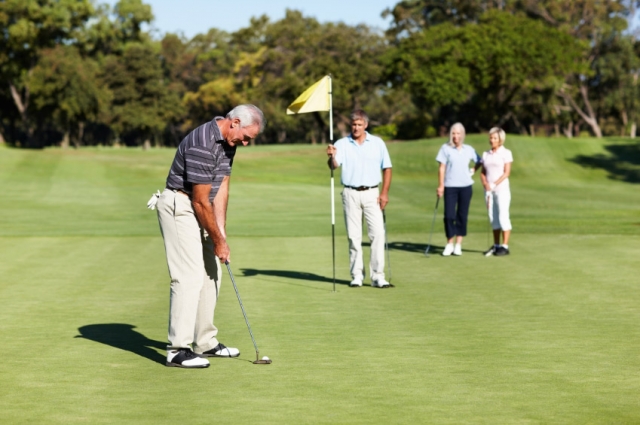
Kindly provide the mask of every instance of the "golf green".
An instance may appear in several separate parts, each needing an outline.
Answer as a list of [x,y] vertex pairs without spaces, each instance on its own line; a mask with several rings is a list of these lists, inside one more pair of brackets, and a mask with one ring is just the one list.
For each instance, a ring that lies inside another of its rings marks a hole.
[[[386,212],[393,289],[349,288],[347,245],[339,199],[336,195],[336,288],[333,292],[329,176],[322,145],[264,146],[239,150],[232,179],[227,228],[232,255],[232,268],[260,353],[273,359],[272,365],[254,365],[255,351],[230,281],[226,273],[215,319],[221,341],[242,350],[238,359],[211,359],[210,369],[186,370],[164,367],[169,294],[169,280],[155,213],[145,208],[151,193],[163,187],[173,150],[94,149],[29,151],[0,148],[0,176],[4,190],[0,202],[0,330],[7,343],[0,367],[0,423],[109,423],[153,424],[183,421],[194,423],[453,423],[640,423],[640,296],[638,289],[640,246],[640,145],[623,139],[549,139],[508,136],[506,145],[514,152],[511,256],[487,259],[480,253],[488,247],[488,224],[477,180],[462,257],[438,256],[443,246],[442,204],[436,220],[432,255],[424,257],[435,202],[436,172],[435,155],[443,139],[387,144],[395,167],[389,205]],[[466,141],[480,151],[487,146],[486,136],[471,136]]]

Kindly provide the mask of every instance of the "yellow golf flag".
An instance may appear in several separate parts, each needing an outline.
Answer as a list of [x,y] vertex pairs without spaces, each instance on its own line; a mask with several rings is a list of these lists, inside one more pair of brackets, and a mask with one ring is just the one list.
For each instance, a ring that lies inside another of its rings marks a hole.
[[330,105],[329,92],[330,76],[325,76],[302,93],[287,109],[287,115],[312,112],[317,111],[330,111]]

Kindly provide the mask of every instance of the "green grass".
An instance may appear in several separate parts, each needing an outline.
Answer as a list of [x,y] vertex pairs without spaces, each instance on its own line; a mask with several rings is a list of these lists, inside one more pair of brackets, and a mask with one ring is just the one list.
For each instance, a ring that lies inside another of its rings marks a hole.
[[[171,150],[92,149],[28,151],[0,147],[0,178],[4,188],[0,203],[0,328],[6,344],[0,368],[0,423],[209,423],[440,423],[640,423],[640,296],[637,289],[640,251],[640,145],[620,139],[546,139],[509,136],[506,144],[514,153],[511,257],[485,259],[479,252],[487,247],[488,226],[477,181],[462,258],[424,257],[435,200],[436,168],[434,157],[443,139],[388,144],[395,170],[387,217],[394,290],[348,289],[348,259],[339,195],[336,204],[337,293],[332,291],[329,177],[323,146],[271,146],[243,149],[238,153],[232,181],[228,220],[233,270],[261,353],[274,359],[270,366],[252,365],[254,350],[229,279],[225,277],[216,316],[222,342],[241,348],[240,359],[214,359],[208,370],[190,371],[164,367],[168,302],[168,276],[155,213],[144,208],[151,193],[162,187],[173,155]],[[440,206],[433,242],[438,250],[444,243]],[[467,141],[479,151],[486,147],[486,136],[470,136]]]

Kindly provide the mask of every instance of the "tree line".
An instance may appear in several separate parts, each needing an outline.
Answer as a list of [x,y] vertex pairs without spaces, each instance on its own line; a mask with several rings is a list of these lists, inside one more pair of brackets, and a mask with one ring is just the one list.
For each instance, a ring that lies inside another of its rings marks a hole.
[[257,143],[327,143],[329,119],[325,112],[291,116],[285,114],[286,107],[311,84],[330,73],[333,78],[334,123],[339,134],[349,133],[349,112],[359,107],[369,112],[373,131],[389,139],[414,139],[445,134],[453,122],[462,122],[469,132],[481,132],[498,125],[513,133],[537,135],[626,135],[635,138],[638,118],[638,76],[640,72],[640,46],[631,26],[640,1],[586,0],[405,0],[380,13],[392,19],[388,29],[340,23],[322,23],[295,10],[287,10],[285,18],[273,22],[266,16],[252,17],[247,26],[231,34],[215,28],[189,39],[180,34],[168,33],[156,38],[146,29],[153,20],[152,7],[139,0],[121,0],[113,7],[88,0],[0,0],[0,100],[0,143],[24,147],[100,145],[175,146],[189,130],[240,103],[254,103],[263,109],[269,123]]

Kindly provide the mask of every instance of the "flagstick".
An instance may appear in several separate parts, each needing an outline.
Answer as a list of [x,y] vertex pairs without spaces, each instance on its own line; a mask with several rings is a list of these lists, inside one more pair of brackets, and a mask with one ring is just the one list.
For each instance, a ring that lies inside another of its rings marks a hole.
[[[332,233],[332,246],[333,268],[333,292],[336,291],[335,287],[336,283],[335,254],[335,212],[334,189],[334,174],[333,163],[330,168],[331,172],[331,211]],[[330,139],[330,144],[333,144],[333,130],[332,107],[332,78],[329,73],[329,103]]]

